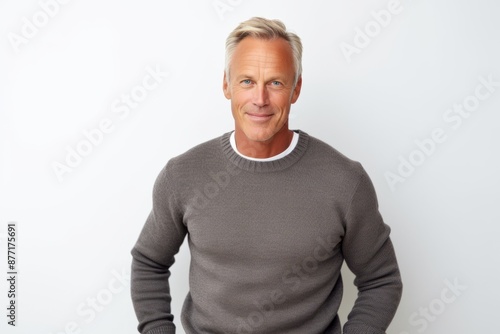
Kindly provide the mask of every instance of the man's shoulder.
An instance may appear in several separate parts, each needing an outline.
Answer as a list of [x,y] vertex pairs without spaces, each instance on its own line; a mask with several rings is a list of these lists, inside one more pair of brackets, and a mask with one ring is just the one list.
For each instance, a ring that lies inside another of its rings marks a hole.
[[221,139],[225,134],[218,136],[200,143],[192,147],[183,153],[173,158],[177,160],[183,160],[196,158],[213,155],[216,151],[220,152],[221,146]]
[[222,152],[221,147],[221,140],[223,136],[228,134],[223,134],[223,135],[210,139],[198,144],[184,152],[176,156],[171,158],[167,163],[167,168],[174,170],[181,171],[187,168],[191,169],[202,164],[207,164],[214,160],[219,159]]
[[309,147],[308,152],[312,157],[316,164],[323,166],[327,166],[338,171],[342,171],[348,173],[353,173],[357,174],[364,173],[362,165],[357,161],[350,158],[326,142],[313,136],[309,135]]

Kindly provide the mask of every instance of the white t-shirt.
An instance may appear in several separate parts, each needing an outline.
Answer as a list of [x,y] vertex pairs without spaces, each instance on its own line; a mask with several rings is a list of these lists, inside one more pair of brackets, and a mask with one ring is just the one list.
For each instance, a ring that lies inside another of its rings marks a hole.
[[277,160],[284,157],[294,150],[298,142],[299,136],[298,132],[293,132],[293,137],[291,142],[287,149],[279,154],[268,158],[254,158],[246,156],[242,154],[237,150],[234,131],[233,131],[230,136],[230,143],[234,151],[240,156],[249,160],[267,162],[265,161],[270,161]]

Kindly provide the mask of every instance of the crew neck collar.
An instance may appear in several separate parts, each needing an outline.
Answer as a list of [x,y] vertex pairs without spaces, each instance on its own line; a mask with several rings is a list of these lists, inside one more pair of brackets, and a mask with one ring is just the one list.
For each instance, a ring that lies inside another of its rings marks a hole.
[[298,142],[299,135],[297,132],[291,131],[293,132],[293,136],[291,141],[288,147],[282,152],[271,157],[265,158],[254,158],[247,156],[243,154],[237,149],[237,145],[235,139],[235,132],[233,131],[230,135],[230,142],[232,147],[234,151],[244,158],[249,159],[247,160],[262,161],[270,161],[277,160],[287,155],[291,152],[292,152]]
[[275,160],[269,161],[258,161],[247,159],[236,152],[233,148],[230,141],[231,132],[225,133],[221,138],[221,144],[223,152],[230,162],[244,170],[252,172],[272,172],[282,170],[289,167],[298,161],[302,157],[306,150],[309,139],[309,135],[301,130],[292,130],[299,134],[298,142],[293,150],[285,156]]

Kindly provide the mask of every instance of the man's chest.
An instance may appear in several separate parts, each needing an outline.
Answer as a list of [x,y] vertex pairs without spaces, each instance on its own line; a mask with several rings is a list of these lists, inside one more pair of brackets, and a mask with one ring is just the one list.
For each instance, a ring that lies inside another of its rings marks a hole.
[[[322,193],[299,182],[294,184],[274,181],[271,179],[267,182],[234,182],[211,198],[206,196],[203,207],[199,206],[184,217],[188,228],[190,242],[198,251],[215,256],[241,261],[252,261],[256,258],[265,263],[266,258],[272,263],[277,259],[282,259],[286,262],[300,261],[314,253],[320,246],[331,251],[330,255],[339,248],[344,232],[342,221],[342,211],[331,195],[326,192]],[[201,204],[200,199],[193,199]],[[200,194],[194,192],[195,196]]]

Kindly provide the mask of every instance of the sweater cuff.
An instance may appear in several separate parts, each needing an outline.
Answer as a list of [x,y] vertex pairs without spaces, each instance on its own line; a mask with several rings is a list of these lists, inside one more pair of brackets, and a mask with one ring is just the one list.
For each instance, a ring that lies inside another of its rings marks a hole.
[[176,329],[174,328],[176,327],[166,326],[160,326],[162,327],[157,327],[146,332],[143,334],[175,334]]
[[346,324],[343,330],[343,334],[386,334],[385,331],[375,328],[362,324]]

